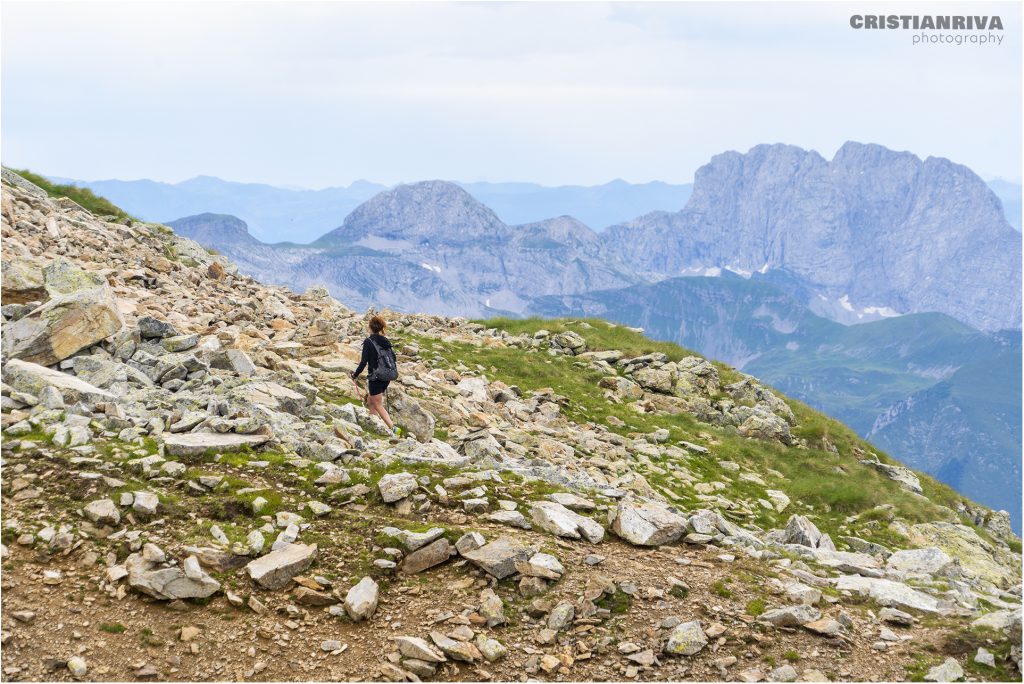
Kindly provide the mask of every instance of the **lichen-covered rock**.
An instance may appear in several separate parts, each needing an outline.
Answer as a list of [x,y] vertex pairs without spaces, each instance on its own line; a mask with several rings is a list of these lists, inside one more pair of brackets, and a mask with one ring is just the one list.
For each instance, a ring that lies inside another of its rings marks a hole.
[[695,621],[679,623],[672,631],[664,648],[665,653],[672,655],[691,656],[701,651],[708,643],[708,639],[699,622]]
[[19,359],[46,366],[55,364],[78,351],[110,337],[123,327],[123,322],[111,289],[106,283],[99,286],[58,295],[20,319],[5,326],[2,344],[4,356],[11,359]]

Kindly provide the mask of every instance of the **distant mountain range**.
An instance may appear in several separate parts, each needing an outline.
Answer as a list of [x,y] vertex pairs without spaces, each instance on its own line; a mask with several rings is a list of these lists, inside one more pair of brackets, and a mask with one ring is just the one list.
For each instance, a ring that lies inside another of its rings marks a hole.
[[[325,283],[334,295],[356,309],[376,304],[400,310],[482,317],[493,315],[596,315],[643,327],[653,336],[672,340],[725,360],[842,419],[901,459],[943,478],[984,503],[1011,511],[1020,530],[1020,400],[1019,363],[1021,312],[1021,236],[1003,216],[1004,202],[970,170],[943,159],[917,157],[875,145],[847,143],[830,162],[814,152],[786,145],[761,145],[744,154],[728,151],[698,170],[690,197],[676,209],[650,212],[598,232],[569,215],[513,225],[459,184],[431,180],[382,190],[367,184],[353,188],[372,194],[314,240],[268,243],[236,216],[206,212],[168,222],[175,230],[229,256],[246,273],[300,290]],[[532,186],[519,189],[533,201],[554,201],[548,191]],[[506,212],[516,210],[515,193],[505,186]],[[335,192],[270,189],[283,194]],[[208,190],[224,183],[207,178]],[[1006,474],[993,485],[992,471]]]
[[[205,213],[216,213],[236,216],[246,222],[252,235],[263,242],[309,243],[338,226],[338,222],[360,204],[389,187],[365,181],[358,181],[348,186],[311,190],[278,187],[264,184],[232,182],[209,176],[200,176],[174,185],[148,180],[113,180],[87,181],[50,176],[53,181],[87,187],[141,219],[166,223],[180,217]],[[531,183],[456,183],[489,208],[506,224],[523,224],[541,221],[553,216],[570,215],[592,228],[599,229],[657,210],[676,210],[685,206],[693,185],[656,182],[637,184],[616,180],[599,186],[570,186],[549,187]]]

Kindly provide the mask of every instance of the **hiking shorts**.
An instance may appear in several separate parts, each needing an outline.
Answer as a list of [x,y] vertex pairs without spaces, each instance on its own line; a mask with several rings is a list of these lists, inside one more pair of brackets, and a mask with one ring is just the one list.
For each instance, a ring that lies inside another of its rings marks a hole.
[[371,380],[368,381],[369,395],[374,396],[382,394],[387,390],[390,381],[377,381]]

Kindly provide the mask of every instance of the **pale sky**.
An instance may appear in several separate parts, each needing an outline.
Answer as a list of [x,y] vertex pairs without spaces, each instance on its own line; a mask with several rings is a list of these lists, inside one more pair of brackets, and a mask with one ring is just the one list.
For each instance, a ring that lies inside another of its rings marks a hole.
[[[149,178],[174,182],[204,173],[232,180],[312,187],[343,185],[362,178],[387,184],[433,178],[593,185],[611,180],[691,182],[694,171],[716,153],[780,141],[817,150],[829,159],[845,140],[871,142],[966,164],[984,177],[1021,178],[1021,7],[1019,3],[516,3],[30,2],[7,0],[2,5],[2,82],[0,88],[2,163],[54,175],[92,180]],[[1002,45],[912,45],[913,30],[853,30],[850,15],[878,13],[1000,15]]]

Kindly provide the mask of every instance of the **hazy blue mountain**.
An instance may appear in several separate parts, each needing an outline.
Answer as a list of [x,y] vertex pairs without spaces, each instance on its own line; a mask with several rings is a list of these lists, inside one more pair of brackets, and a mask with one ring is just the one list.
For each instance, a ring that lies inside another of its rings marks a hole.
[[1022,185],[999,179],[988,181],[989,186],[1002,202],[1004,213],[1008,221],[1018,232],[1022,230]]
[[[310,243],[338,226],[339,222],[360,204],[388,187],[365,181],[358,181],[349,186],[312,190],[227,181],[209,176],[200,176],[175,184],[143,180],[130,181],[114,180],[88,181],[51,177],[55,180],[87,187],[142,219],[164,222],[185,216],[207,213],[230,214],[245,221],[253,235],[264,242]],[[692,186],[655,182],[636,184],[616,180],[599,186],[569,186],[549,187],[531,183],[460,183],[478,201],[485,204],[507,225],[539,222],[553,216],[570,215],[597,230],[657,210],[678,210],[686,204]]]
[[842,320],[847,315],[940,311],[982,329],[1021,328],[1021,235],[1006,222],[999,199],[972,170],[939,157],[922,160],[908,152],[896,152],[881,146],[847,142],[829,162],[815,152],[788,145],[758,145],[745,154],[730,151],[716,156],[697,171],[692,195],[682,212],[655,212],[602,232],[607,253],[628,263],[648,279],[703,274],[728,268],[745,274],[784,269],[803,282],[813,297],[804,303],[823,314]]
[[290,285],[300,291],[314,284],[325,284],[335,297],[358,309],[377,304],[399,310],[475,316],[524,311],[531,297],[564,292],[576,292],[626,286],[639,282],[628,270],[604,255],[598,235],[578,220],[565,216],[512,227],[458,185],[442,181],[426,181],[381,192],[352,211],[341,225],[309,245],[255,243],[236,217],[205,214],[172,221],[168,225],[229,256],[245,272],[266,282]]
[[1020,530],[1021,402],[1020,365],[1020,332],[987,334],[940,313],[922,313],[846,326],[819,316],[769,278],[756,275],[747,279],[729,273],[721,277],[683,277],[616,290],[537,298],[529,312],[545,316],[596,316],[643,328],[648,335],[677,343],[726,361],[845,422],[905,463],[934,475],[989,506],[1010,510],[1016,530]]
[[124,181],[118,180],[88,181],[56,179],[86,187],[107,198],[130,213],[144,220],[166,222],[185,216],[209,213],[233,215],[246,222],[253,236],[265,242],[290,241],[300,243],[310,242],[337,225],[339,219],[386,187],[360,180],[345,188],[329,188],[322,190],[295,190],[260,184],[231,182],[208,176],[200,176],[175,184],[162,183],[149,180]]
[[548,187],[530,183],[460,183],[470,194],[493,210],[507,224],[522,224],[536,222],[552,216],[570,215],[599,232],[608,226],[657,210],[678,210],[684,206],[692,191],[692,184],[670,184],[656,181],[642,184],[631,184],[619,179],[599,186],[568,186]]

